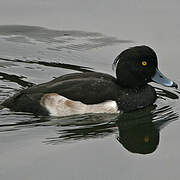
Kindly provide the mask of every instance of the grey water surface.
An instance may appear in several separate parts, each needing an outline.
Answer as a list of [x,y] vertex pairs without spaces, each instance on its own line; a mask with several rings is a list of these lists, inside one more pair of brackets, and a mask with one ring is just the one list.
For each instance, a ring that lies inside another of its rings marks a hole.
[[[180,85],[180,73],[179,69],[180,63],[180,55],[179,51],[180,43],[180,32],[179,9],[180,1],[150,1],[136,0],[118,1],[114,0],[110,1],[81,0],[41,1],[6,0],[6,2],[0,1],[0,102],[22,89],[27,88],[35,84],[43,83],[65,74],[75,72],[98,71],[116,75],[112,70],[112,62],[121,51],[132,46],[145,44],[151,46],[157,53],[159,61],[159,69],[171,79]],[[180,107],[179,102],[180,90],[167,88],[152,83],[158,94],[158,98],[153,106],[130,113],[116,115],[98,114],[89,114],[58,118],[54,117],[38,117],[28,113],[18,112],[13,112],[5,108],[0,110],[0,179],[5,180],[37,180],[112,180],[116,179],[129,180],[150,180],[154,179],[167,180],[171,179],[178,180],[180,175],[179,167],[180,161],[179,153],[180,149],[180,126],[179,117]]]

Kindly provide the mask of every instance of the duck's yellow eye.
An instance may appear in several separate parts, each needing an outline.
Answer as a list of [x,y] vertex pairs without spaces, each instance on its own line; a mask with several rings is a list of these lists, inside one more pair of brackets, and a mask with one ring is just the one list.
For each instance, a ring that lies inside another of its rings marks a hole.
[[142,61],[142,66],[147,66],[147,61]]

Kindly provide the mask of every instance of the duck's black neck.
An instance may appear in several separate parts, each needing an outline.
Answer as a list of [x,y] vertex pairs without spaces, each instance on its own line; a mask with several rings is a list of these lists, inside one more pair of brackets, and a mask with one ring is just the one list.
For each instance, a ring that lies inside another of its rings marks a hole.
[[146,107],[147,106],[152,105],[155,101],[157,97],[155,89],[150,85],[146,84],[145,86],[134,88],[121,88],[124,90],[119,93],[121,94],[118,98],[118,105],[119,109],[124,110],[122,111],[127,112],[142,108]]

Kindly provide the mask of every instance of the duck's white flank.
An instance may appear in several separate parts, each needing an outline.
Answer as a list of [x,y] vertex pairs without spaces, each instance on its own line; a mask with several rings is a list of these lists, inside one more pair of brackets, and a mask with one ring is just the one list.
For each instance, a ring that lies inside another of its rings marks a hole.
[[75,114],[94,113],[119,113],[117,103],[114,101],[107,101],[102,103],[90,105],[85,104],[79,101],[74,101],[67,98],[58,94],[54,93],[47,93],[49,94],[45,94],[41,99],[40,104],[44,107],[46,108],[50,115],[55,116],[66,116]]

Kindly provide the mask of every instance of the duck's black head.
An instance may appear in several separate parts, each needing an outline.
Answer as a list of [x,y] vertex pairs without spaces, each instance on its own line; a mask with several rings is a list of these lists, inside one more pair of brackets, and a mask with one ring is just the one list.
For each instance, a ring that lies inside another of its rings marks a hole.
[[153,49],[147,46],[136,46],[125,50],[117,56],[113,64],[115,67],[116,65],[116,71],[117,81],[120,86],[128,88],[139,88],[146,85],[148,83],[152,81],[162,84],[166,86],[177,87],[177,84],[166,78],[158,69],[158,65],[157,56]]

